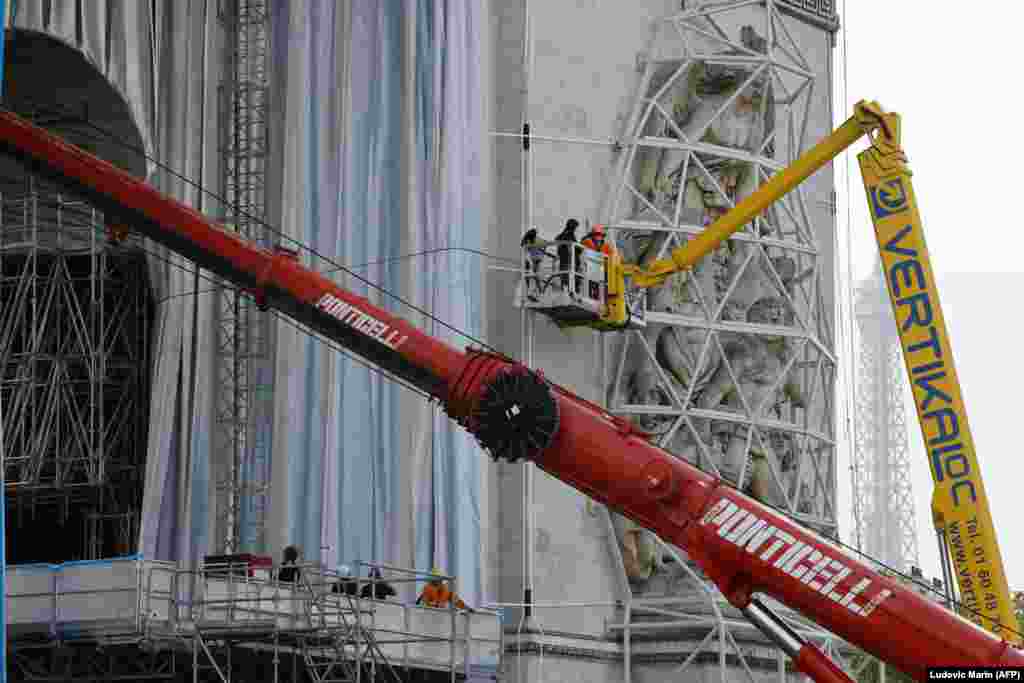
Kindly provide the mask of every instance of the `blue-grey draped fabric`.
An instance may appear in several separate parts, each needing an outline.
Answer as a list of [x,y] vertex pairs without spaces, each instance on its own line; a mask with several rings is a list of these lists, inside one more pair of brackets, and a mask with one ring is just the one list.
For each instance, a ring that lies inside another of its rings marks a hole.
[[[481,248],[479,152],[483,144],[479,35],[480,10],[476,3],[423,0],[359,0],[340,4],[325,0],[292,0],[288,31],[288,132],[283,199],[283,226],[290,235],[340,263],[348,264],[368,280],[396,293],[407,281],[401,268],[415,268],[409,297],[455,327],[479,335],[481,276],[479,256],[452,250],[416,259],[396,260],[403,244],[430,251],[444,247]],[[435,566],[459,576],[461,593],[471,602],[480,598],[480,454],[470,439],[439,414],[424,420],[400,412],[397,385],[282,325],[278,375],[279,401],[275,457],[287,457],[287,475],[286,542],[300,544],[307,559],[319,559],[329,565],[410,557],[421,571]],[[338,277],[340,283],[397,313],[422,322],[415,313],[351,277]],[[415,432],[412,452],[400,452],[399,432],[410,423]],[[468,341],[428,322],[425,328],[461,346]],[[413,131],[403,130],[403,109],[412,107]],[[414,39],[409,42],[407,21],[415,21]],[[309,262],[325,271],[330,266],[313,258]],[[413,477],[401,477],[402,468],[414,468]],[[413,151],[402,149],[403,139],[413,142]],[[403,222],[402,205],[414,207]],[[416,196],[402,197],[404,187]],[[401,516],[412,508],[412,519]]]
[[[340,3],[296,0],[290,4],[287,132],[283,209],[285,232],[329,259],[343,264],[378,263],[357,269],[366,279],[391,292],[399,289],[399,266],[387,259],[399,256],[401,169],[401,1]],[[277,386],[284,396],[279,401],[275,458],[287,458],[287,485],[276,490],[285,492],[286,541],[300,545],[307,560],[321,560],[330,565],[346,561],[394,561],[401,520],[395,519],[401,454],[396,447],[397,387],[385,378],[282,323]],[[339,282],[379,304],[390,305],[381,293],[338,273]],[[320,270],[333,270],[328,261],[307,256],[307,263]]]
[[[426,293],[425,304],[434,315],[459,330],[479,338],[481,328],[481,273],[479,257],[468,250],[481,250],[482,241],[480,199],[482,187],[480,153],[484,140],[481,108],[480,35],[481,10],[478,3],[433,1],[418,2],[416,17],[416,162],[419,166],[418,228],[422,231],[424,251],[440,250],[425,260],[419,284]],[[466,599],[477,600],[480,590],[480,452],[470,436],[458,429],[438,410],[431,415],[429,449],[430,476],[419,483],[416,499],[416,561],[420,567],[434,566],[459,577],[459,589]],[[460,347],[468,340],[437,324],[429,324],[430,332]]]
[[[401,174],[401,76],[402,2],[398,0],[351,2],[348,79],[348,119],[343,140],[341,174],[345,186],[340,200],[341,226],[348,234],[339,238],[338,251],[342,263],[356,264],[377,263],[357,269],[362,276],[394,293],[400,290],[400,262],[385,260],[399,255],[402,227],[400,210]],[[338,556],[342,560],[393,561],[401,521],[394,518],[398,494],[398,470],[403,460],[396,438],[398,388],[394,383],[354,363],[345,361],[339,363],[334,380],[344,392],[338,426],[343,438],[338,471]],[[401,313],[394,303],[350,278],[345,283],[358,293]]]
[[[153,381],[140,550],[144,557],[194,564],[210,551],[214,509],[211,464],[214,432],[215,295],[210,284],[210,275],[164,249],[149,244],[151,277],[157,302],[153,352]],[[217,216],[221,209],[214,199],[195,186],[217,189],[219,182],[216,121],[220,42],[214,0],[192,0],[178,3],[126,3],[109,5],[106,11],[128,23],[127,36],[138,27],[152,26],[151,91],[133,86],[136,100],[151,92],[153,100],[133,105],[133,110],[154,109],[154,157],[195,184],[190,183],[165,169],[154,169],[150,180],[160,189],[206,213]],[[139,64],[139,54],[128,42],[122,47],[108,46],[101,54],[113,73],[123,74],[129,84],[146,72]]]

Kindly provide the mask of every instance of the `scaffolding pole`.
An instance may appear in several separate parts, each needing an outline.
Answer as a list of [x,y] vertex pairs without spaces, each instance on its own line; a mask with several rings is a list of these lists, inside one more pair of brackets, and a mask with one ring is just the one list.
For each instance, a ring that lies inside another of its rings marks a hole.
[[[218,377],[217,419],[221,440],[220,452],[225,454],[217,484],[217,506],[218,542],[226,553],[264,549],[269,480],[269,444],[265,424],[272,401],[272,383],[270,371],[270,316],[228,282],[221,285],[218,312]],[[270,234],[263,221],[266,213],[266,164],[268,133],[268,55],[269,30],[267,0],[220,0],[218,15],[226,34],[225,76],[220,87],[220,145],[225,203],[224,225],[251,242],[270,247]]]
[[[6,490],[4,437],[4,417],[2,399],[0,399],[0,588],[4,593],[0,598],[0,683],[7,683],[7,663],[6,658],[7,642],[6,585],[6,544],[7,540],[6,519]],[[2,97],[2,91],[4,68],[4,55],[5,35],[0,37],[0,97]],[[4,26],[6,26],[6,0],[0,0],[0,19],[4,19]]]

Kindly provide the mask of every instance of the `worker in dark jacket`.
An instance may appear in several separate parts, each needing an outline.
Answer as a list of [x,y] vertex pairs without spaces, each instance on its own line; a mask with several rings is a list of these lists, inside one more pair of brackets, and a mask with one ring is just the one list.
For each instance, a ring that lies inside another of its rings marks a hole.
[[[572,267],[572,260],[571,249],[576,250],[576,270],[580,269],[581,263],[582,249],[577,246],[573,246],[578,241],[576,231],[579,226],[579,222],[574,218],[570,218],[566,223],[565,228],[555,238],[555,242],[562,242],[557,248],[559,263],[559,271],[563,273],[562,278],[563,288],[569,289],[569,279],[568,272]],[[581,278],[576,278],[578,282]],[[566,244],[570,242],[574,244]]]
[[396,594],[395,589],[381,578],[381,573],[379,569],[375,567],[370,570],[370,582],[364,585],[361,590],[360,597],[366,599],[371,599],[384,600]]
[[339,593],[351,596],[357,596],[358,584],[353,578],[352,571],[348,565],[340,565],[337,570],[340,580],[332,585],[332,593]]
[[298,582],[300,574],[300,569],[296,566],[299,556],[298,549],[294,546],[287,546],[283,552],[283,562],[278,577],[278,581],[293,583]]

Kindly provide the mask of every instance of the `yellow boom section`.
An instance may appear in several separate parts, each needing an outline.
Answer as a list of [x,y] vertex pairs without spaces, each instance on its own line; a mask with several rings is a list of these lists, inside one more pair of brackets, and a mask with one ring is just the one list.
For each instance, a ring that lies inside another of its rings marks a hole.
[[897,142],[880,138],[858,156],[887,284],[896,320],[908,376],[912,386],[919,423],[930,460],[930,468],[935,486],[932,498],[933,516],[945,535],[964,610],[964,616],[1011,642],[1019,643],[1014,607],[1008,586],[954,363],[952,350],[942,312],[905,157]]
[[[900,117],[883,111],[877,103],[861,101],[845,123],[688,242],[646,268],[624,263],[609,271],[609,292],[624,293],[626,277],[635,288],[660,285],[672,274],[692,267],[755,217],[861,138],[870,135],[871,146],[858,155],[908,373],[913,390],[920,426],[929,455],[935,488],[932,505],[936,524],[944,530],[966,617],[1011,642],[1021,642],[1014,630],[1017,623],[954,366],[951,347],[940,306],[904,153],[900,145]],[[606,321],[610,327],[624,322],[624,306],[609,306]]]
[[[707,228],[671,253],[668,258],[657,260],[645,268],[630,264],[623,264],[624,273],[635,287],[650,287],[660,285],[672,274],[691,268],[728,238],[766,209],[840,154],[868,132],[879,127],[885,128],[898,123],[898,117],[883,113],[877,104],[861,102],[856,105],[855,114],[841,126],[786,168],[777,173],[732,209],[712,223]],[[889,136],[898,140],[898,130]]]

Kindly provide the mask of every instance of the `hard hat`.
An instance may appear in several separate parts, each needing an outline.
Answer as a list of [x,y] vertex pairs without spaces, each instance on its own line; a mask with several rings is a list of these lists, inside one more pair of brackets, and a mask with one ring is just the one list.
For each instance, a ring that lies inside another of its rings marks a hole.
[[339,565],[337,568],[337,572],[340,576],[347,577],[351,577],[351,568],[347,565]]

